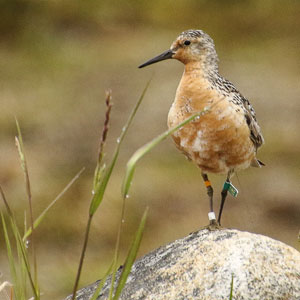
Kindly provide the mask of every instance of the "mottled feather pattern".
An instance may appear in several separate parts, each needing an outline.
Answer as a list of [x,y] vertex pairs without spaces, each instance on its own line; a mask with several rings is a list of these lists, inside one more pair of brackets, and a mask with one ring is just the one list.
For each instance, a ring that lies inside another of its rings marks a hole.
[[254,109],[250,103],[249,100],[242,96],[240,92],[236,88],[230,81],[221,76],[217,73],[209,78],[212,85],[211,89],[217,89],[223,96],[227,97],[228,101],[232,102],[243,110],[245,115],[245,119],[250,130],[250,137],[254,144],[257,150],[264,142],[263,136],[262,136],[260,128],[257,121],[256,114]]

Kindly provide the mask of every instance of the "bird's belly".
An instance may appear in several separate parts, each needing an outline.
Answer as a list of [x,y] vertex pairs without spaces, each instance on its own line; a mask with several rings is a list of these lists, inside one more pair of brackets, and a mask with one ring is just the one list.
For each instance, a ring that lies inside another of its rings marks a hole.
[[[255,148],[250,138],[250,133],[243,114],[236,112],[236,106],[227,104],[226,106],[217,106],[206,114],[184,126],[175,132],[172,136],[178,149],[183,152],[186,156],[200,167],[204,172],[219,173],[226,173],[231,169],[243,169],[249,166],[255,155]],[[188,117],[192,113],[178,113],[178,107],[174,115],[171,108],[169,115],[168,124],[170,128],[174,127]]]

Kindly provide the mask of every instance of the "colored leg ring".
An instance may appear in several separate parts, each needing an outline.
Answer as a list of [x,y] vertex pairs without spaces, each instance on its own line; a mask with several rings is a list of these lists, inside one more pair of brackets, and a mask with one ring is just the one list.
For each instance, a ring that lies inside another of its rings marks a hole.
[[207,187],[211,186],[211,182],[208,180],[206,181],[204,181],[206,187]]

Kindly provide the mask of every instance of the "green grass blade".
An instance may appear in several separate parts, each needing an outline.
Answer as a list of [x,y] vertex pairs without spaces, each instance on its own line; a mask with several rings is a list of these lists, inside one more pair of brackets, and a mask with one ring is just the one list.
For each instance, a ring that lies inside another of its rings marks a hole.
[[126,283],[127,279],[137,255],[140,245],[145,226],[146,221],[148,212],[148,208],[147,207],[143,215],[134,239],[127,257],[125,263],[122,273],[119,280],[113,300],[117,300],[119,298],[122,291]]
[[[150,83],[150,80],[146,85],[142,93],[130,115],[127,122],[123,128],[120,136],[117,140],[117,145],[111,162],[108,168],[102,169],[103,173],[104,172],[102,177],[98,179],[99,173],[97,169],[95,175],[100,182],[93,182],[93,187],[94,195],[93,195],[89,210],[89,218],[85,236],[84,241],[83,249],[81,253],[80,261],[77,273],[73,290],[72,299],[73,300],[75,299],[78,286],[85,254],[89,233],[91,222],[94,214],[98,208],[102,201],[108,183],[117,160],[122,142],[130,126],[141,103],[143,99],[147,89]],[[99,155],[97,164],[99,165],[102,160],[102,157],[100,157],[102,154],[102,146],[100,145]],[[106,141],[103,137],[101,141]],[[105,118],[108,120],[108,117]]]
[[20,159],[21,163],[21,167],[22,167],[24,173],[26,173],[26,169],[27,169],[26,165],[26,161],[24,151],[23,140],[20,128],[19,123],[17,119],[15,119],[16,123],[16,124],[18,135],[19,136],[15,137],[16,144]]
[[1,197],[5,205],[8,215],[9,215],[12,219],[13,215],[12,211],[9,205],[7,200],[6,199],[4,192],[0,184],[0,191]]
[[[10,223],[12,231],[14,237],[16,242],[17,252],[19,260],[19,265],[21,274],[20,277],[17,271],[15,272],[17,281],[15,288],[18,290],[19,294],[26,294],[26,279],[24,278],[25,274],[26,274],[29,279],[30,284],[34,295],[36,300],[40,299],[39,294],[38,285],[34,283],[30,268],[30,264],[29,262],[28,255],[25,244],[22,239],[18,228],[13,215],[11,216],[10,217]],[[14,260],[14,265],[16,265],[15,260],[15,259],[12,255],[12,259]],[[24,298],[20,297],[20,299],[25,299],[25,295]],[[9,250],[8,253],[13,251]],[[16,271],[16,266],[15,269]]]
[[233,298],[233,283],[234,275],[232,272],[231,286],[230,291],[230,295],[229,300],[232,300]]
[[16,240],[18,255],[20,257],[21,261],[22,268],[22,272],[26,273],[29,280],[30,285],[35,298],[35,300],[39,300],[40,298],[39,294],[39,290],[37,282],[34,282],[33,277],[31,271],[27,250],[25,244],[22,239],[18,229],[17,226],[13,220],[12,219],[11,224],[14,236]]
[[[29,173],[27,165],[23,143],[23,140],[19,124],[17,119],[16,118],[16,123],[18,134],[17,138],[16,136],[15,138],[16,144],[19,154],[24,175],[27,195],[28,199],[29,208],[30,222],[30,226],[32,231],[31,234],[31,249],[33,260],[33,266],[34,274],[33,272],[34,281],[32,286],[35,296],[36,299],[40,298],[39,297],[38,279],[37,268],[37,264],[36,251],[34,235],[33,233],[34,229],[34,220],[33,213],[32,196],[31,187]],[[19,235],[19,232],[17,228],[16,226],[17,232]],[[28,276],[31,276],[30,272]],[[21,244],[23,244],[22,242],[21,240]]]
[[100,282],[91,299],[89,300],[96,300],[100,293],[107,279],[107,278],[111,272],[113,267],[113,263],[112,262],[110,266],[103,277]]
[[114,289],[115,281],[117,271],[116,264],[117,266],[117,261],[114,257],[113,264],[113,272],[111,278],[111,286],[110,288],[108,300],[112,300],[113,298],[113,293]]
[[110,178],[116,162],[119,154],[121,144],[131,124],[140,105],[150,84],[150,80],[146,85],[140,97],[137,102],[128,119],[127,122],[123,128],[120,136],[117,140],[117,144],[113,158],[109,166],[105,171],[103,176],[99,184],[97,184],[93,198],[90,207],[89,213],[92,215],[94,214],[101,203],[102,202],[105,190]]
[[22,295],[20,294],[21,290],[20,291],[19,281],[16,269],[15,260],[14,255],[13,257],[12,249],[9,237],[8,235],[6,223],[3,215],[1,211],[1,215],[3,230],[4,236],[7,249],[7,252],[10,270],[12,281],[13,281],[14,291],[16,295],[17,299],[22,299],[21,297]]
[[[27,273],[28,275],[26,264],[24,260],[21,248],[19,241],[20,234],[15,222],[11,222],[11,226],[16,242],[16,247],[18,260],[19,278],[19,284],[23,294],[27,296]],[[25,249],[26,259],[26,260],[29,265],[28,260],[28,253],[27,249]],[[22,244],[25,248],[24,242],[22,240]]]
[[[44,218],[46,214],[53,206],[69,189],[73,184],[80,176],[85,169],[86,168],[82,168],[73,178],[65,187],[56,197],[45,209],[34,222],[34,229],[37,228]],[[24,242],[28,237],[29,237],[32,232],[32,228],[30,227],[26,232],[23,237]]]
[[163,133],[155,138],[151,141],[140,148],[134,153],[130,159],[127,164],[126,173],[123,181],[122,188],[122,197],[126,197],[128,194],[134,173],[137,162],[140,159],[151,150],[158,144],[165,139],[170,135],[180,128],[193,120],[209,111],[206,109],[202,111],[195,114],[194,114],[185,120],[175,127],[168,130]]
[[104,172],[106,168],[106,164],[100,165],[98,163],[95,169],[93,180],[93,190],[94,192],[97,188],[97,186],[101,180],[101,179],[103,176]]
[[95,192],[93,196],[89,211],[90,215],[94,214],[101,203],[102,202],[105,191],[113,170],[119,154],[119,144],[118,144],[111,163],[107,170],[105,172],[100,182],[96,187]]

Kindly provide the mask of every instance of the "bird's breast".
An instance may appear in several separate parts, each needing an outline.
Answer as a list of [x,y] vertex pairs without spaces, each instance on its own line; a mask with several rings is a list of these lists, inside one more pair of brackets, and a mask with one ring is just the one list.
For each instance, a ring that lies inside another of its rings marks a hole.
[[173,134],[173,138],[177,147],[190,159],[193,161],[204,171],[216,173],[225,173],[232,169],[247,168],[250,164],[255,155],[255,149],[253,144],[250,139],[250,133],[242,109],[227,98],[200,81],[196,85],[192,81],[190,84],[186,82],[183,89],[182,81],[177,90],[175,100],[171,107],[168,117],[168,127],[172,128],[180,123],[193,114],[200,112],[207,108],[207,112],[178,130]]

